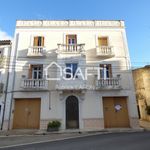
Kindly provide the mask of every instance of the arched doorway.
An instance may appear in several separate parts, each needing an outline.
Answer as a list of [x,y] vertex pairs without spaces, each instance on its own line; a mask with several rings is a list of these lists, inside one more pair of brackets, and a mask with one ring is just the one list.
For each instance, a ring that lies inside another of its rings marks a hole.
[[66,129],[78,129],[79,127],[79,105],[77,97],[73,96],[69,96],[66,100]]

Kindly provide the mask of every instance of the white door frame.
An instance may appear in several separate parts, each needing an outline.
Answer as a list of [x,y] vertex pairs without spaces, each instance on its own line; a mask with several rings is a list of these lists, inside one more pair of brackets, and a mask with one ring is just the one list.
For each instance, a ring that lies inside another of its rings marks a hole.
[[79,111],[79,129],[83,129],[83,125],[82,112],[82,108],[83,100],[80,96],[76,94],[71,94],[72,93],[65,95],[66,94],[62,95],[64,94],[60,95],[60,99],[62,102],[63,111],[62,114],[63,115],[62,118],[62,129],[64,129],[65,131],[66,127],[66,101],[69,96],[74,96],[78,99]]

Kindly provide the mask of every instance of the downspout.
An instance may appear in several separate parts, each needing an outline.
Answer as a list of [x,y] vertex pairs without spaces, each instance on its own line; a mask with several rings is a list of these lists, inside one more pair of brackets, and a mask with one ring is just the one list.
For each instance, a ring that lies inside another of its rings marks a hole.
[[[12,43],[10,43],[10,50],[8,55],[9,59],[8,57],[9,61],[8,59],[8,64],[6,64],[7,70],[7,76],[5,89],[4,94],[4,105],[3,110],[2,117],[1,130],[3,130],[4,119],[5,113],[6,104],[7,96],[8,84],[9,76],[9,72],[10,60],[11,56],[10,58],[12,47]],[[6,61],[7,61],[7,60],[6,59]]]
[[[16,42],[14,48],[15,52],[14,50],[14,56],[12,52],[12,55],[13,59],[12,63],[11,67],[12,66],[12,71],[13,69],[14,68],[13,75],[12,88],[11,91],[12,89],[11,93],[10,104],[9,113],[8,126],[8,130],[10,130],[10,125],[11,115],[13,100],[14,94],[13,89],[14,91],[15,82],[16,68],[16,62],[17,54],[16,56],[17,52],[18,44],[19,34],[17,34],[15,40]],[[14,66],[13,68],[13,64]]]

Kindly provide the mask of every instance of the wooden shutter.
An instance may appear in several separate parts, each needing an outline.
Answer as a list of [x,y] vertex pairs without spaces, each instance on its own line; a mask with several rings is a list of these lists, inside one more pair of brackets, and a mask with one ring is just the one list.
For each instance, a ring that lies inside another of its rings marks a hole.
[[108,46],[108,41],[107,37],[99,37],[98,40],[98,46]]
[[111,64],[106,65],[108,66],[109,74],[109,78],[112,78],[112,68]]
[[33,45],[36,46],[38,46],[38,37],[34,37],[34,41]]
[[44,46],[44,37],[41,37],[41,46]]
[[74,35],[75,43],[76,45],[77,43],[77,35]]
[[104,64],[100,64],[100,69],[101,67],[100,72],[100,78],[103,78],[103,74],[102,71],[103,73],[102,69],[104,68]]
[[69,41],[68,42],[69,38],[69,35],[66,35],[66,45],[68,45]]

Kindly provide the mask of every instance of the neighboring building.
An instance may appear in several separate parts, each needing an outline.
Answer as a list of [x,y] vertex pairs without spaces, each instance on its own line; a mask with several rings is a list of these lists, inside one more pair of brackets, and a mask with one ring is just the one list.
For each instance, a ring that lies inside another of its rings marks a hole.
[[134,70],[133,71],[134,85],[135,83],[136,94],[137,102],[139,110],[139,116],[141,120],[150,121],[150,66],[144,66],[146,67],[136,69]]
[[[61,129],[99,130],[106,128],[120,128],[125,127],[138,128],[138,116],[132,76],[132,72],[130,69],[130,61],[126,36],[124,21],[103,21],[99,20],[91,21],[75,21],[71,20],[57,21],[40,20],[34,21],[25,21],[21,20],[16,22],[16,28],[14,40],[14,44],[12,50],[12,57],[11,66],[13,66],[10,70],[12,73],[9,79],[9,91],[13,91],[7,94],[7,106],[5,114],[4,129],[21,129],[26,128],[43,129],[47,129],[47,123],[52,120],[60,120],[62,124]],[[87,74],[85,69],[88,67],[88,76],[87,80],[83,80],[81,74],[76,75],[77,68],[80,68],[83,74]],[[67,75],[61,72],[65,67],[69,67],[66,69]],[[76,77],[72,80],[65,80],[64,78],[68,79],[72,76]],[[59,80],[55,80],[54,78],[59,78]],[[101,70],[96,71],[97,68]]]
[[8,82],[9,72],[8,73],[9,68],[9,64],[11,49],[11,41],[9,40],[0,40],[0,128],[2,128],[3,119],[4,119],[3,117],[5,109],[6,95],[7,95],[6,91],[7,91]]

